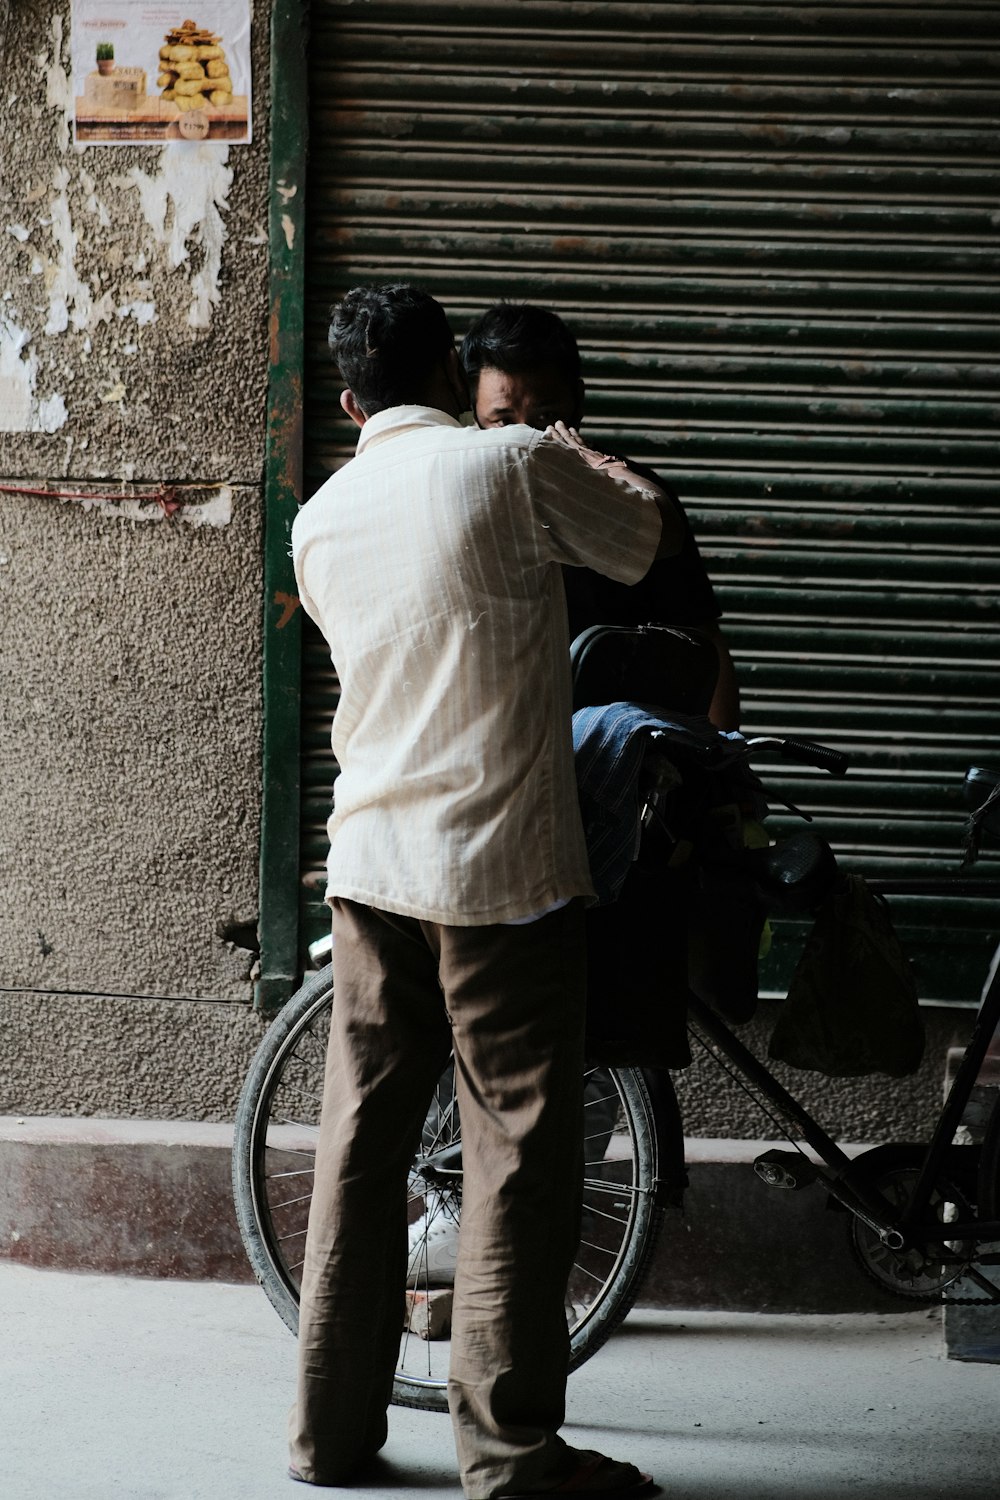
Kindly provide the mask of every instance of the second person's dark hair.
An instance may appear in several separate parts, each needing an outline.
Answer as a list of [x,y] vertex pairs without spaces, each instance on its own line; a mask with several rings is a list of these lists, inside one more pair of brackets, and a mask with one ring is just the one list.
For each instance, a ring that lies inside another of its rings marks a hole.
[[489,307],[471,326],[460,347],[461,359],[470,378],[475,379],[483,368],[494,369],[510,375],[524,374],[545,365],[554,366],[570,381],[580,380],[581,364],[576,339],[562,319],[552,311],[534,305],[502,302]]

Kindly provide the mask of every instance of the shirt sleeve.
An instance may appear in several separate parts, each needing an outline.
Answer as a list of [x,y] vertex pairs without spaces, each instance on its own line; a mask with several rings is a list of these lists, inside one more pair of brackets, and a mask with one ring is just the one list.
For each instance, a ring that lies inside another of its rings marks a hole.
[[644,576],[655,556],[662,531],[656,496],[602,470],[593,469],[581,456],[539,433],[525,457],[531,502],[540,527],[545,532],[545,547],[551,560],[566,565],[588,567],[605,576],[630,585]]
[[294,521],[291,534],[293,567],[299,601],[306,614],[318,625],[320,624],[318,609],[308,590],[305,579],[306,561],[309,550],[309,541],[299,520],[303,513],[301,509]]

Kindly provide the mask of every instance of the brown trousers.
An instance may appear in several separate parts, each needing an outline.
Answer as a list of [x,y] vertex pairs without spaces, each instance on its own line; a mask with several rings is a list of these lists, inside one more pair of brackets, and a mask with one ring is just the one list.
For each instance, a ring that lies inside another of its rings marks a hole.
[[301,1296],[298,1394],[290,1425],[291,1459],[304,1478],[320,1485],[343,1485],[386,1440],[386,1417],[404,1317],[407,1172],[436,1083],[453,1047],[463,1138],[462,1217],[453,1311],[449,1401],[463,1486],[470,1500],[489,1500],[505,1492],[544,1487],[565,1473],[569,1458],[557,1431],[563,1421],[569,1340],[563,1299],[578,1237],[582,1172],[582,1080],[585,972],[581,905],[577,901],[528,925],[456,927],[424,922],[339,900],[334,904],[334,1003]]

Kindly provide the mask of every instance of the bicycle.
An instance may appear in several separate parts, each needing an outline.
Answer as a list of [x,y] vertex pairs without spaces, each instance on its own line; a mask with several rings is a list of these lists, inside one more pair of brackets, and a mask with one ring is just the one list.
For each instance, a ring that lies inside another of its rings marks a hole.
[[[749,1088],[793,1149],[766,1152],[754,1165],[764,1183],[789,1189],[818,1184],[847,1211],[852,1248],[866,1271],[885,1289],[910,1299],[936,1301],[962,1277],[976,1285],[979,1300],[1000,1302],[1000,1289],[982,1271],[1000,1261],[987,1247],[1000,1239],[1000,1098],[989,1119],[981,1146],[957,1145],[955,1136],[1000,1017],[1000,961],[996,957],[972,1035],[930,1141],[923,1147],[888,1143],[850,1159],[709,1006],[690,993],[688,1029],[697,1042]],[[671,1202],[678,1202],[683,1183],[683,1129],[669,1077],[630,1067],[592,1066],[585,1075],[585,1137],[597,1147],[586,1153],[583,1230],[566,1297],[573,1370],[590,1357],[618,1327],[635,1301]],[[331,965],[310,976],[267,1031],[248,1074],[237,1111],[233,1171],[238,1220],[251,1265],[269,1299],[292,1332],[296,1331],[298,1278],[304,1241],[330,1010],[333,998]],[[432,1284],[419,1241],[411,1256],[407,1313],[393,1393],[394,1403],[432,1410],[446,1410],[448,1294]],[[409,1182],[410,1222],[432,1222],[434,1211],[461,1217],[461,1126],[448,1074],[433,1101]],[[750,854],[757,888],[788,896],[804,886],[810,904],[817,899],[816,872],[826,846],[811,836]],[[839,773],[847,767],[838,753],[806,741],[747,741],[749,754],[770,751]],[[981,894],[996,884],[952,879],[876,883],[881,892]],[[978,770],[969,774],[981,800],[993,794],[985,828],[1000,835],[1000,774]],[[662,765],[647,796],[646,817],[662,793]]]

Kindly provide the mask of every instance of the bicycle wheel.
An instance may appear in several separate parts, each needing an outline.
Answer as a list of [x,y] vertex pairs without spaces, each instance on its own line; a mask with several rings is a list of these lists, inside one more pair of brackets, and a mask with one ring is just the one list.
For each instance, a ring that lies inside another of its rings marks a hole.
[[[331,966],[308,978],[268,1029],[249,1070],[237,1107],[232,1177],[237,1217],[250,1263],[267,1296],[291,1331],[297,1331],[298,1299],[333,992]],[[581,1239],[565,1299],[571,1338],[571,1369],[579,1366],[603,1344],[631,1308],[655,1244],[663,1212],[656,1202],[657,1144],[652,1106],[644,1081],[638,1071],[589,1069],[585,1077],[585,1183]],[[409,1177],[410,1267],[407,1326],[402,1331],[393,1402],[431,1410],[446,1410],[450,1293],[426,1284],[427,1254],[420,1242],[420,1228],[442,1211],[461,1223],[461,1126],[449,1067],[438,1086]]]

